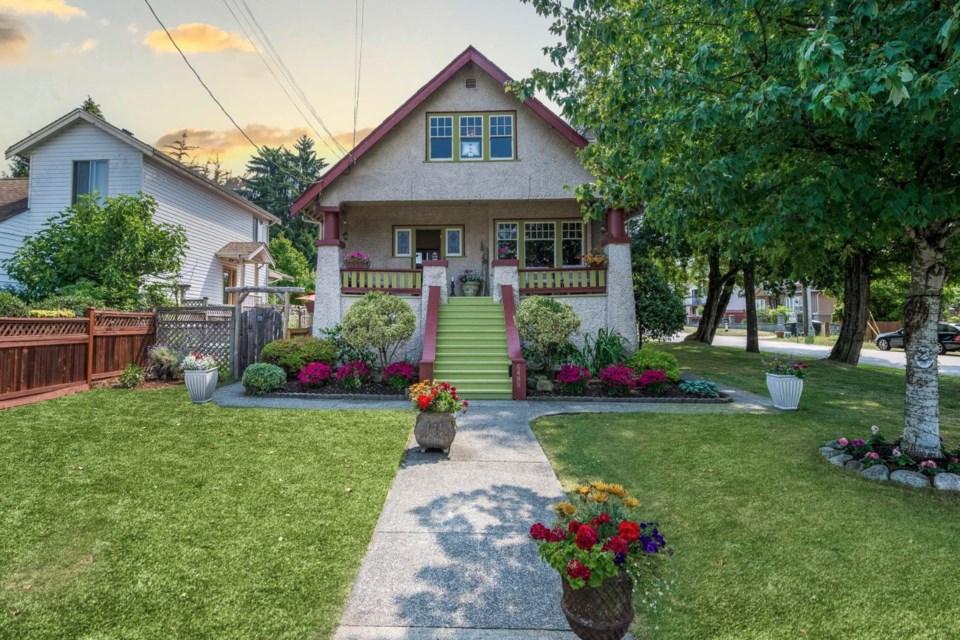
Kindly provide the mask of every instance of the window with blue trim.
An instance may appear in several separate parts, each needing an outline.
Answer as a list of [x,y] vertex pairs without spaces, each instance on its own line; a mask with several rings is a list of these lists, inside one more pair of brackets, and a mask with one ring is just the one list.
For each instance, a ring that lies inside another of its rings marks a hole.
[[429,160],[453,160],[453,116],[431,116],[429,120]]

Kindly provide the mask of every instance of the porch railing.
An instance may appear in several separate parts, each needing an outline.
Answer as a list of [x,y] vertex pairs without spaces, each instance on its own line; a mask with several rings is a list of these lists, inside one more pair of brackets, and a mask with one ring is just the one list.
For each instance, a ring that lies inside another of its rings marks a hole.
[[341,293],[346,294],[362,294],[372,291],[384,291],[395,294],[420,295],[422,283],[422,271],[414,269],[391,269],[387,270],[375,269],[354,269],[346,268],[341,270]]
[[562,295],[591,294],[606,293],[606,274],[606,268],[568,267],[566,268],[528,268],[519,270],[519,289],[521,295]]

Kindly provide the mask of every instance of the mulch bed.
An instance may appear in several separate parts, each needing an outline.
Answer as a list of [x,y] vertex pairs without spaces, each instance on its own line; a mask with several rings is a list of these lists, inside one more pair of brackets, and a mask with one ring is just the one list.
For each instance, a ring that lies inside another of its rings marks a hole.
[[679,385],[671,384],[667,385],[662,394],[649,393],[639,389],[633,389],[625,396],[610,396],[602,385],[594,384],[589,384],[583,394],[573,395],[563,393],[555,383],[554,391],[541,391],[534,389],[528,390],[528,399],[535,400],[580,400],[621,402],[704,403],[708,404],[717,403],[729,403],[733,401],[732,397],[722,394],[717,398],[704,397],[685,393],[679,389]]
[[332,381],[320,387],[312,388],[304,387],[296,380],[289,380],[284,391],[276,392],[278,394],[290,394],[320,396],[343,396],[362,397],[367,396],[388,397],[392,399],[405,399],[406,395],[383,383],[373,382],[366,383],[358,389],[347,388],[336,381]]

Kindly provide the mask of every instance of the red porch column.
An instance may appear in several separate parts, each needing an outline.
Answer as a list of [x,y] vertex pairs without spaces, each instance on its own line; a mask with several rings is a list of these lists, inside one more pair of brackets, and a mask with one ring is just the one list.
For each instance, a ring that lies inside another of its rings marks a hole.
[[606,234],[602,241],[602,245],[613,244],[630,244],[630,239],[626,231],[625,222],[626,216],[623,209],[617,208],[615,209],[608,209],[606,213]]
[[339,207],[320,207],[320,212],[322,215],[322,239],[317,241],[317,246],[338,246],[342,248],[345,246],[340,236],[340,211]]

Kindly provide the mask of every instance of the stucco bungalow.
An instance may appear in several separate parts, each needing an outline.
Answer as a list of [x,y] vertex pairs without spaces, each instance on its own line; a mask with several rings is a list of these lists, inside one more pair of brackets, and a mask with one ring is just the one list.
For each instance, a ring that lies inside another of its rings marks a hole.
[[[582,318],[581,335],[606,328],[618,331],[635,347],[636,327],[629,244],[623,211],[609,210],[605,223],[585,222],[572,188],[592,180],[576,155],[589,141],[535,98],[521,102],[503,88],[511,78],[476,49],[470,46],[402,105],[295,202],[291,211],[322,221],[318,252],[314,330],[335,326],[353,302],[369,290],[384,290],[403,297],[419,318],[415,336],[407,346],[407,357],[421,361],[421,374],[450,380],[470,397],[521,397],[519,350],[511,325],[514,308],[524,296],[550,295],[572,306]],[[468,269],[482,274],[484,298],[466,298],[456,280]],[[347,268],[343,258],[357,251],[370,255],[369,268]],[[585,267],[582,256],[601,249],[608,261],[605,267]]]

